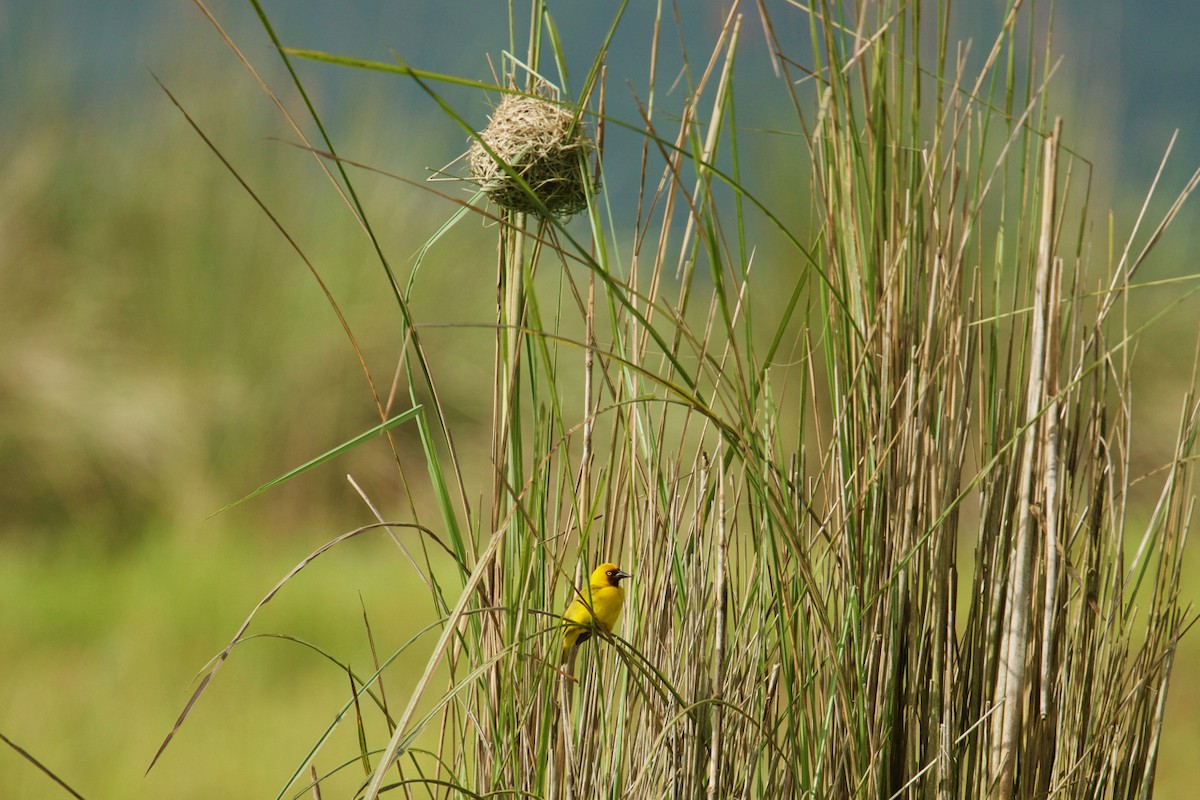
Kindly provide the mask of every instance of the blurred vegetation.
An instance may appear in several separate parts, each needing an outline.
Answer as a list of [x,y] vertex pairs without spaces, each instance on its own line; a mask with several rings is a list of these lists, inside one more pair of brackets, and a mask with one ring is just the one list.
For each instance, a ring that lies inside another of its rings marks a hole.
[[[100,538],[115,546],[137,538],[153,523],[188,527],[252,487],[373,424],[369,392],[348,343],[320,290],[284,239],[161,94],[154,93],[130,114],[153,122],[128,128],[121,120],[40,119],[13,142],[2,175],[7,201],[0,210],[0,277],[5,287],[0,318],[0,424],[5,481],[0,486],[0,527],[9,539]],[[181,91],[190,111],[298,241],[325,281],[372,359],[393,356],[397,326],[395,310],[377,300],[387,287],[370,251],[307,154],[266,137],[282,135],[258,99],[217,93],[208,85],[200,93]],[[247,510],[250,519],[276,530],[343,522],[353,501],[337,469],[285,487],[274,503]],[[361,185],[381,214],[384,236],[400,253],[415,250],[415,231],[438,225],[442,212],[383,179]],[[470,289],[472,260],[439,250],[430,260]],[[459,292],[456,309],[467,316],[492,290],[484,271],[475,291]],[[375,458],[359,454],[349,464],[369,475]],[[389,377],[395,365],[374,363],[378,374]],[[246,82],[237,72],[220,81]]]
[[[286,779],[287,766],[327,722],[329,710],[344,698],[344,676],[308,649],[275,639],[249,643],[256,655],[231,671],[175,754],[142,777],[186,695],[189,680],[220,647],[256,600],[317,543],[370,517],[344,476],[350,471],[385,509],[402,507],[392,452],[380,441],[282,487],[265,499],[207,519],[216,509],[378,422],[361,370],[319,287],[276,229],[146,75],[144,90],[109,113],[71,107],[53,90],[9,116],[0,180],[0,534],[0,730],[88,797],[268,796]],[[203,59],[211,69],[172,84],[187,109],[300,244],[336,297],[378,374],[390,380],[398,345],[395,308],[382,301],[387,285],[357,229],[308,155],[283,142],[287,135],[243,71],[223,58]],[[255,630],[285,632],[340,653],[365,670],[371,661],[361,620],[365,604],[379,645],[390,650],[417,631],[420,619],[386,609],[422,607],[400,576],[406,563],[382,536],[345,548],[295,582]],[[366,176],[358,186],[383,219],[381,234],[395,251],[409,254],[446,213],[388,179]],[[494,291],[487,266],[478,271],[470,234],[428,257],[456,289],[453,314],[478,319]],[[7,747],[0,747],[0,796],[53,797],[52,784]],[[391,158],[395,131],[368,102],[344,143],[349,154],[386,144]],[[474,398],[475,378],[467,369],[445,381],[459,399]],[[432,351],[453,353],[462,338],[432,336]],[[404,160],[395,171],[422,176],[426,165]],[[478,410],[467,403],[461,413],[465,430]],[[403,132],[414,157],[420,130]],[[396,431],[402,449],[409,431]]]
[[[145,780],[141,774],[182,703],[185,681],[223,644],[256,600],[312,547],[371,518],[343,476],[348,472],[395,511],[409,502],[396,485],[392,451],[381,441],[213,520],[204,519],[223,504],[379,421],[361,370],[323,295],[291,248],[156,89],[113,116],[42,107],[6,138],[0,178],[0,552],[0,650],[11,655],[0,673],[0,728],[88,796],[270,796],[346,696],[345,681],[328,663],[283,641],[251,642],[252,657],[236,658],[161,765]],[[170,87],[312,260],[351,324],[385,396],[400,347],[398,317],[371,247],[307,154],[278,140],[293,140],[243,72],[216,66],[191,85]],[[370,663],[357,596],[361,588],[375,633],[388,653],[418,629],[412,614],[389,612],[428,601],[409,587],[402,558],[381,535],[339,551],[270,606],[261,627],[311,639],[364,667]],[[423,318],[487,324],[495,315],[495,231],[460,224],[453,239],[434,246],[413,297]],[[1194,301],[1142,339],[1135,363],[1138,404],[1135,465],[1158,466],[1168,452],[1191,357],[1176,342],[1194,338]],[[491,332],[464,327],[428,329],[426,346],[440,365],[439,384],[469,462],[485,477],[491,422]],[[420,140],[443,132],[396,122],[366,98],[356,119],[339,120],[342,154],[419,180],[432,164],[407,154],[445,150]],[[404,258],[449,216],[451,207],[383,176],[356,176],[388,251]],[[1200,704],[1193,675],[1200,658],[1191,636],[1178,658],[1157,797],[1189,797],[1187,754],[1199,745],[1191,720]],[[0,791],[12,796],[47,796],[48,783],[7,749],[0,749]],[[1182,293],[1167,287],[1132,293],[1132,318],[1148,318]],[[1155,260],[1165,275],[1188,259],[1167,239]],[[419,467],[414,431],[397,429],[400,457]],[[404,659],[418,669],[424,652],[419,647]],[[1191,569],[1187,597],[1199,597]],[[778,203],[795,201],[785,186]]]

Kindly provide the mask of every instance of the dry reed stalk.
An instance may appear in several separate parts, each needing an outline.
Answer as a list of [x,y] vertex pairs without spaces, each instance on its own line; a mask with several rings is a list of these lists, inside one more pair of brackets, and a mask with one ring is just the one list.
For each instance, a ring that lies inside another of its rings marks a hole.
[[[726,650],[727,585],[726,581],[728,542],[726,531],[725,482],[724,457],[717,457],[717,508],[715,525],[717,530],[715,573],[715,588],[714,609],[716,613],[711,683],[714,692],[723,692],[725,687]],[[714,706],[712,712],[712,735],[708,771],[707,797],[711,800],[719,796],[722,752],[722,726],[723,710],[718,706]]]
[[1025,698],[1029,635],[1029,610],[1031,606],[1035,568],[1031,510],[1035,476],[1038,472],[1035,459],[1046,399],[1047,339],[1056,333],[1047,329],[1053,307],[1058,305],[1062,298],[1052,296],[1056,283],[1053,278],[1053,249],[1058,149],[1061,133],[1061,120],[1056,120],[1053,131],[1044,143],[1041,191],[1041,218],[1031,328],[1030,365],[1025,403],[1025,418],[1019,480],[1016,537],[1004,610],[1005,632],[1000,645],[1001,656],[995,691],[995,701],[1001,711],[993,719],[993,749],[990,766],[991,781],[999,798],[1009,800],[1012,796]]

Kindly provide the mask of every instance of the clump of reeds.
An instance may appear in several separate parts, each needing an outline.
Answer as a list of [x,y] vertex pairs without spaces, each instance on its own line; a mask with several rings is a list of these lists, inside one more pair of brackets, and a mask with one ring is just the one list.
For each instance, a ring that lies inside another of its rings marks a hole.
[[[1174,647],[1188,620],[1178,601],[1181,553],[1190,519],[1198,416],[1195,396],[1185,398],[1176,447],[1157,476],[1162,492],[1141,531],[1130,529],[1129,331],[1121,317],[1132,278],[1150,248],[1099,267],[1088,262],[1078,164],[1063,145],[1066,127],[1053,121],[1014,7],[981,66],[972,72],[948,54],[944,18],[911,2],[812,12],[807,24],[783,23],[759,4],[781,93],[794,109],[791,135],[770,139],[772,173],[757,179],[741,171],[746,134],[733,114],[733,78],[742,20],[731,12],[701,73],[686,70],[687,98],[672,116],[642,106],[645,152],[630,257],[621,259],[587,190],[556,208],[539,191],[556,183],[513,169],[556,216],[565,208],[588,211],[591,238],[580,240],[554,216],[501,218],[492,440],[475,449],[495,470],[487,509],[473,508],[462,459],[418,343],[399,372],[411,395],[436,398],[419,416],[431,500],[397,534],[423,530],[454,554],[454,579],[417,563],[433,597],[438,637],[421,678],[389,675],[408,698],[400,714],[375,693],[382,673],[357,682],[347,709],[371,695],[388,727],[388,740],[359,744],[368,775],[354,789],[371,799],[388,787],[442,794],[554,797],[1120,797],[1149,795]],[[634,577],[620,635],[589,641],[571,677],[557,669],[558,616],[578,578],[603,559],[619,561]],[[519,128],[511,110],[541,108],[575,151],[555,171],[579,173],[579,113],[511,94],[493,116]],[[484,186],[513,177],[486,150],[513,167],[535,147],[505,143],[487,128],[470,160]],[[808,186],[806,211],[766,205],[774,181]],[[295,773],[352,762],[313,748]],[[519,211],[529,192],[496,187],[491,199]],[[533,0],[531,39],[540,43],[549,9]],[[563,268],[549,287],[534,279],[545,258]],[[805,28],[811,42],[786,41],[776,32]],[[754,257],[757,235],[784,245]]]

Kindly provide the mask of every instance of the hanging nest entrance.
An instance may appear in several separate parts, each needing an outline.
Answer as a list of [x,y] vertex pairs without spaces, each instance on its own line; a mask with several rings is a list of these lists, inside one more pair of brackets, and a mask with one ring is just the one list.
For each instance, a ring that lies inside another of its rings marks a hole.
[[[506,96],[493,112],[488,125],[479,136],[494,153],[517,173],[551,214],[561,218],[569,217],[586,208],[588,160],[596,146],[585,134],[582,123],[572,110],[541,98],[513,94]],[[467,156],[472,177],[491,201],[506,209],[517,212],[543,212],[527,191],[476,141],[472,141]]]

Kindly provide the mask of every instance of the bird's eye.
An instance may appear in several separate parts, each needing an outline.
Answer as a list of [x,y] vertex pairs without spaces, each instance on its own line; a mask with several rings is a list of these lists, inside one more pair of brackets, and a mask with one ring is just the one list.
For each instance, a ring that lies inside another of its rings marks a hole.
[[610,577],[614,575],[616,571],[612,570],[608,570],[606,574]]

